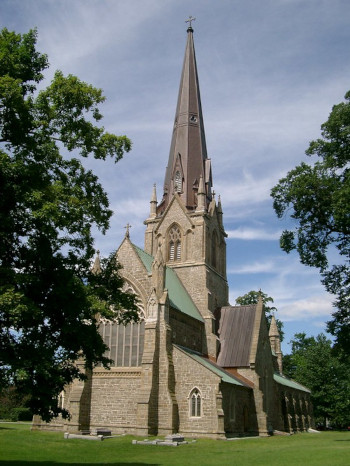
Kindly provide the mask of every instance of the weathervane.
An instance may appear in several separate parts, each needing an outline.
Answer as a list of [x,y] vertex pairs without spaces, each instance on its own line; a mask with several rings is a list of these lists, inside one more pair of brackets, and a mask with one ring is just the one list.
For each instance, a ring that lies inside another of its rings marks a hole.
[[197,19],[191,16],[189,16],[189,19],[184,21],[187,23],[189,23],[189,29],[191,28],[192,30],[192,21],[196,20]]

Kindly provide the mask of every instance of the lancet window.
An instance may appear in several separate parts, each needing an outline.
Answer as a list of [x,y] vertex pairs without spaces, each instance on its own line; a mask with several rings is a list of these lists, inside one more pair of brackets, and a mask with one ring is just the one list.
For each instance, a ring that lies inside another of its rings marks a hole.
[[169,261],[180,261],[181,259],[181,233],[180,229],[178,225],[175,225],[170,229],[169,234],[169,253],[168,257]]
[[201,407],[202,409],[201,402],[201,396],[200,391],[196,388],[194,389],[193,389],[190,395],[189,401],[190,405],[189,407],[190,411],[190,417],[200,417],[201,415]]

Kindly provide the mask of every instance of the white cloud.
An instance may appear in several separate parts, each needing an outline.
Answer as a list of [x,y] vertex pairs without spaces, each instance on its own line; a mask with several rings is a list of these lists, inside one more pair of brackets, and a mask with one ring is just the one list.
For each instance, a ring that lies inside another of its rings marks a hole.
[[272,260],[268,260],[260,262],[256,262],[245,264],[235,267],[230,267],[227,271],[228,274],[236,275],[241,274],[245,274],[270,273],[276,271],[276,263]]
[[229,239],[252,240],[261,240],[266,241],[279,239],[280,235],[281,235],[281,231],[271,232],[265,230],[259,229],[249,228],[243,227],[239,227],[239,228],[232,230],[227,231],[228,237]]
[[325,294],[311,296],[291,302],[285,305],[280,306],[278,312],[280,318],[284,321],[301,321],[318,319],[323,318],[327,321],[334,309],[332,306],[333,297],[324,293]]

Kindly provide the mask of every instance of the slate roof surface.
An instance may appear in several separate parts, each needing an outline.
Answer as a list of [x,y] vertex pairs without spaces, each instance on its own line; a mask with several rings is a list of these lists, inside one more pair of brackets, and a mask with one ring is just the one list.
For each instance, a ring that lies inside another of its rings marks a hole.
[[291,379],[287,378],[287,377],[277,373],[275,373],[274,376],[274,380],[278,383],[285,386],[302,391],[309,393],[312,393],[309,389],[295,381]]
[[233,375],[227,372],[216,364],[203,356],[199,353],[179,345],[174,344],[175,348],[176,347],[185,353],[190,357],[214,373],[220,377],[222,381],[227,383],[244,387],[251,388],[250,386],[237,378]]
[[220,340],[220,350],[217,362],[221,367],[245,367],[249,366],[249,360],[253,333],[256,310],[256,305],[248,305],[246,306],[227,306],[223,307],[216,312],[216,317],[219,322],[218,332]]
[[[199,311],[190,296],[173,269],[166,267],[166,271],[165,286],[168,291],[169,300],[172,307],[193,318],[202,322],[204,321]],[[133,246],[136,252],[145,266],[148,273],[151,273],[152,269],[153,256],[147,253],[135,245]]]

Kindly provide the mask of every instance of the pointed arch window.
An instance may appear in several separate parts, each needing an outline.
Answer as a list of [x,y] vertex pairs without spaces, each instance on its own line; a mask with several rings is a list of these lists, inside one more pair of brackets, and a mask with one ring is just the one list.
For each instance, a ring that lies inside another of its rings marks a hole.
[[181,233],[180,229],[178,225],[175,225],[170,229],[169,234],[169,241],[168,245],[169,251],[169,256],[168,254],[169,261],[180,261],[181,259]]
[[190,405],[189,406],[190,413],[190,417],[200,417],[201,415],[202,404],[202,400],[200,392],[196,387],[195,389],[193,389],[190,395],[189,400]]

